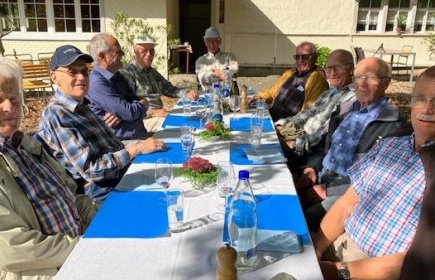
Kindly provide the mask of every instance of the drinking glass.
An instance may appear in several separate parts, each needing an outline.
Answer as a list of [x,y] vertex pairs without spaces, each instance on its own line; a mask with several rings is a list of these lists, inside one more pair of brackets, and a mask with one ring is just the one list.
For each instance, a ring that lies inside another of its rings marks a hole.
[[230,108],[234,113],[234,118],[236,118],[236,112],[240,110],[240,96],[236,95],[231,95],[229,99],[229,104]]
[[184,160],[188,160],[190,158],[194,141],[193,129],[192,127],[183,125],[180,129],[181,133],[181,134],[180,138],[182,147],[183,157]]
[[261,138],[263,127],[263,115],[253,114],[251,117],[250,127],[251,129],[251,143],[254,149],[258,149],[261,143]]
[[218,171],[217,180],[217,189],[218,187],[220,197],[224,198],[225,199],[225,203],[223,204],[219,204],[217,208],[221,211],[225,211],[228,205],[227,202],[227,196],[231,193],[235,186],[236,182],[236,178],[234,168],[231,162],[224,161],[217,163],[217,173]]
[[196,116],[200,119],[200,128],[202,128],[203,127],[202,122],[202,120],[206,118],[207,114],[206,110],[206,106],[204,102],[205,101],[198,101],[196,106],[196,110],[195,112]]
[[166,190],[168,188],[173,177],[173,173],[172,164],[171,160],[167,158],[159,158],[156,160],[155,167],[155,179],[156,181],[160,186]]

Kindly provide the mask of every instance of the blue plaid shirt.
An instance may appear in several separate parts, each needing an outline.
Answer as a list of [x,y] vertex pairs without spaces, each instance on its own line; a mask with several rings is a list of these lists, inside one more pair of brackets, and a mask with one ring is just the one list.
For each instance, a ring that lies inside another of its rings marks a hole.
[[11,140],[0,137],[0,149],[3,154],[8,155],[13,158],[17,167],[15,179],[18,184],[30,201],[34,209],[43,233],[48,235],[52,235],[60,233],[74,237],[80,235],[81,223],[81,219],[75,204],[75,197],[71,190],[66,187],[66,183],[59,177],[54,169],[46,162],[42,162],[25,150],[19,147],[14,149]]
[[346,232],[362,251],[373,257],[387,255],[406,251],[410,246],[413,240],[421,209],[426,182],[424,168],[419,154],[414,151],[414,136],[404,136],[402,137],[386,138],[373,147],[364,157],[349,169],[349,173],[353,188],[360,198],[350,216],[345,222],[344,227]]
[[344,176],[348,175],[347,170],[352,165],[356,148],[363,132],[365,128],[371,121],[375,120],[384,108],[387,103],[387,98],[381,98],[381,99],[365,108],[360,110],[361,105],[358,100],[354,102],[352,110],[344,119],[333,133],[330,148],[322,163],[325,170],[330,170],[340,175]]
[[85,98],[85,104],[81,104],[74,99],[56,91],[55,95],[49,101],[42,114],[41,118],[39,135],[50,148],[53,152],[53,156],[70,172],[75,179],[82,178],[88,182],[99,181],[111,179],[121,179],[123,175],[122,169],[130,163],[130,158],[122,143],[113,133],[110,128],[89,109],[87,105],[88,101]]

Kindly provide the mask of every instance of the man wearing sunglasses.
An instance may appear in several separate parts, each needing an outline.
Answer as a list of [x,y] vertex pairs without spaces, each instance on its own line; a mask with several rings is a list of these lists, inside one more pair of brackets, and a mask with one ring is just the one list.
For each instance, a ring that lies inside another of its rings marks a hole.
[[[50,100],[42,113],[38,135],[50,151],[55,159],[60,162],[71,175],[78,185],[82,187],[95,203],[99,203],[103,201],[111,190],[119,183],[131,162],[137,154],[149,153],[167,149],[162,141],[150,137],[133,145],[126,147],[107,125],[89,109],[90,101],[86,97],[89,84],[89,72],[86,64],[94,61],[90,55],[84,54],[76,47],[69,45],[65,45],[57,48],[51,60],[50,67],[50,76],[57,89],[54,95]],[[105,59],[113,61],[119,53],[109,50],[105,54]]]
[[213,79],[220,81],[224,79],[224,71],[225,67],[228,67],[230,72],[237,74],[239,70],[238,65],[236,58],[234,54],[230,52],[225,52],[221,50],[220,46],[222,41],[219,30],[214,27],[210,27],[205,31],[204,38],[204,42],[207,49],[207,53],[202,56],[198,58],[195,64],[195,71],[202,88],[204,89],[212,86]]
[[[182,98],[184,94],[184,90],[175,86],[161,75],[152,65],[156,53],[155,48],[157,44],[155,40],[148,36],[141,36],[135,39],[133,50],[134,52],[134,59],[120,70],[122,74],[127,80],[130,87],[138,98],[147,100],[150,106],[147,112],[147,118],[162,118],[166,117],[168,113],[164,107],[161,98],[162,95],[172,98]],[[198,97],[196,90],[191,90],[187,92],[187,97],[195,101]],[[145,119],[145,125],[148,131],[152,132],[151,124],[155,123],[155,119]]]
[[248,102],[253,103],[258,99],[263,99],[269,106],[269,111],[273,121],[293,116],[315,102],[322,93],[329,88],[328,84],[325,78],[318,70],[315,64],[317,59],[316,46],[310,42],[303,42],[296,47],[296,53],[293,57],[295,60],[296,67],[285,72],[275,84],[251,98]]

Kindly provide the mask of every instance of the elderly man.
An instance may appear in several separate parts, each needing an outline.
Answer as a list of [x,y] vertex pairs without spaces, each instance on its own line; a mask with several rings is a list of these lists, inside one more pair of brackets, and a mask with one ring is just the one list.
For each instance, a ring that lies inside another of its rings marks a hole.
[[220,46],[222,41],[219,30],[214,27],[209,27],[205,32],[204,38],[204,42],[207,49],[207,53],[202,56],[198,58],[195,64],[195,71],[202,88],[204,89],[208,88],[212,86],[213,79],[223,80],[224,76],[224,71],[225,67],[228,67],[229,71],[234,74],[237,74],[239,70],[235,55],[233,53],[221,51]]
[[19,91],[19,74],[23,72],[18,65],[11,61],[0,60],[0,177],[0,274],[2,279],[53,279],[57,272],[77,243],[96,211],[96,207],[85,194],[75,194],[77,186],[67,174],[64,168],[42,148],[41,143],[18,131],[22,115],[21,102]]
[[[404,271],[413,262],[418,265],[407,272],[403,271],[404,279],[433,279],[433,277],[424,277],[426,268],[433,270],[433,235],[428,235],[427,229],[434,226],[422,220],[423,216],[427,218],[426,206],[433,209],[433,200],[426,201],[434,186],[433,165],[435,161],[435,106],[434,101],[435,67],[431,67],[420,76],[416,83],[411,100],[411,119],[412,129],[402,129],[390,137],[384,138],[359,161],[349,169],[352,185],[347,191],[334,205],[322,221],[320,230],[314,242],[315,250],[320,262],[325,279],[336,279],[338,271],[346,279],[398,279],[403,263]],[[429,248],[419,247],[429,254],[419,255],[413,253],[414,260],[407,258],[409,262],[403,262],[405,254],[413,251],[411,244],[420,242],[417,238],[426,236],[430,241],[426,243]],[[356,80],[362,84],[384,79],[370,75],[359,76],[357,72]],[[422,256],[430,256],[431,262],[423,262]],[[420,211],[422,216],[419,221]]]
[[[106,122],[107,125],[112,128],[114,133],[127,147],[139,141],[133,139],[146,139],[148,135],[143,122],[147,110],[149,105],[146,99],[138,100],[135,94],[132,90],[123,76],[118,71],[122,66],[121,60],[123,56],[120,44],[116,38],[108,34],[97,34],[91,39],[90,46],[90,54],[94,60],[93,70],[90,74],[90,82],[87,97],[90,102],[89,108],[97,115]],[[113,57],[109,56],[114,53]]]
[[[414,155],[420,156],[426,175],[425,190],[419,219],[415,233],[414,239],[405,257],[402,268],[400,279],[405,280],[411,279],[428,280],[435,279],[435,257],[434,253],[435,249],[435,243],[433,239],[435,231],[435,210],[434,206],[435,196],[435,178],[434,174],[435,168],[435,106],[435,67],[430,67],[420,76],[415,86],[411,100],[412,109],[411,114],[412,127],[414,131]],[[409,139],[413,132],[411,128],[407,130],[403,130],[403,136]]]
[[297,156],[303,154],[305,149],[309,150],[311,146],[316,146],[320,142],[323,129],[325,125],[329,120],[332,112],[336,109],[337,104],[341,102],[353,101],[356,99],[354,88],[352,81],[354,67],[352,54],[348,51],[340,49],[332,51],[327,58],[325,70],[327,79],[331,87],[320,95],[316,102],[294,116],[278,120],[275,124],[276,129],[284,139],[286,144],[283,143],[283,148],[289,158],[288,164],[296,179],[299,175],[301,165],[305,164],[304,159]]
[[[336,200],[346,191],[350,184],[347,169],[358,160],[374,145],[381,139],[404,125],[406,121],[397,108],[384,96],[390,82],[391,72],[388,64],[378,58],[370,57],[359,62],[355,71],[355,82],[356,102],[341,103],[338,109],[333,113],[329,125],[329,130],[326,136],[326,147],[316,150],[311,154],[306,167],[303,172],[310,178],[311,183],[308,187],[306,197],[304,197],[305,191],[299,190],[302,204],[307,207],[314,206],[305,212],[307,223],[311,231],[316,231],[322,218]],[[303,186],[304,182],[298,182],[298,187]],[[320,199],[322,203],[317,203]]]
[[[156,42],[155,40],[147,36],[143,36],[135,39],[133,50],[134,50],[134,59],[127,65],[123,67],[120,71],[124,77],[128,80],[128,83],[139,99],[146,98],[150,105],[147,115],[149,117],[167,117],[167,111],[163,107],[163,103],[161,99],[161,95],[173,98],[177,98],[184,97],[185,92],[183,89],[175,87],[156,70],[151,66],[154,59]],[[199,97],[195,90],[190,90],[187,95],[191,100],[195,100]],[[150,129],[147,125],[149,123],[145,122],[146,129]]]
[[[75,47],[70,45],[65,45],[57,48],[51,60],[50,66],[52,82],[57,85],[57,90],[43,111],[41,116],[39,136],[51,150],[54,157],[68,170],[75,180],[85,187],[85,192],[91,197],[94,202],[100,202],[105,199],[107,195],[120,181],[134,157],[139,154],[158,151],[166,149],[164,143],[151,137],[129,147],[125,147],[108,126],[88,108],[89,101],[86,97],[89,81],[89,74],[86,64],[93,61],[92,57],[83,53]],[[118,47],[103,54],[107,60],[114,60],[123,52]]]
[[293,56],[296,62],[296,68],[286,71],[275,84],[250,99],[248,103],[252,103],[259,99],[263,99],[269,106],[269,112],[274,122],[280,119],[290,117],[305,109],[310,105],[313,104],[322,93],[329,88],[329,86],[323,75],[317,69],[316,63],[317,57],[316,48],[314,44],[309,42],[303,42],[296,47],[296,54]]

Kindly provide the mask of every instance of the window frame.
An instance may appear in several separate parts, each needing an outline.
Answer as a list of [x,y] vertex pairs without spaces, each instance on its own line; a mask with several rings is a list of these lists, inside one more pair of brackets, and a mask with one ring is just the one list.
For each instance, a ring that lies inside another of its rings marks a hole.
[[[74,0],[74,8],[76,24],[74,32],[67,32],[63,31],[59,32],[55,32],[55,22],[54,15],[53,0],[46,0],[45,3],[46,10],[47,30],[42,32],[34,31],[27,31],[26,22],[27,18],[25,15],[25,9],[24,0],[17,0],[18,4],[19,24],[18,28],[7,36],[7,38],[13,40],[27,38],[25,39],[40,40],[57,40],[74,39],[78,38],[88,40],[96,34],[105,32],[105,23],[103,13],[103,1],[99,0],[99,10],[100,16],[99,20],[100,26],[100,31],[96,32],[83,32],[81,9],[82,3],[78,0]],[[40,38],[42,34],[44,38]],[[89,20],[93,19],[91,16]],[[87,3],[83,5],[88,5]]]

